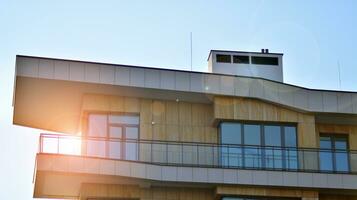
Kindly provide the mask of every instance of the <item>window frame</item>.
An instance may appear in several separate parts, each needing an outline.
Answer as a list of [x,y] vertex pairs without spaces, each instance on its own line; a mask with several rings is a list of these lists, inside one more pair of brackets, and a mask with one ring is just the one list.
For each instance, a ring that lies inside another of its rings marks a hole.
[[[93,112],[89,112],[85,113],[86,117],[86,124],[84,133],[85,137],[87,137],[100,138],[105,139],[105,157],[107,158],[111,158],[110,156],[109,143],[111,139],[117,139],[115,138],[111,138],[110,135],[110,127],[120,127],[122,130],[122,137],[120,140],[120,160],[126,159],[125,158],[125,146],[127,145],[122,145],[125,143],[126,137],[126,132],[125,128],[130,127],[137,128],[138,130],[138,135],[137,140],[140,141],[140,115],[139,113],[117,112],[109,112],[95,111]],[[104,137],[96,137],[90,136],[88,135],[89,131],[90,121],[89,116],[92,115],[105,115],[106,117],[106,136]],[[138,117],[138,124],[113,123],[109,123],[109,117],[110,115],[129,116],[134,116]],[[137,144],[137,151],[136,160],[140,161],[140,146],[138,142]],[[88,147],[86,146],[85,152],[87,155],[87,149]]]
[[[331,150],[332,156],[332,170],[321,170],[320,151],[319,154],[318,164],[318,168],[320,171],[324,171],[336,173],[336,172],[341,173],[350,173],[351,171],[351,165],[350,167],[351,162],[349,154],[348,156],[349,149],[350,151],[349,138],[350,140],[349,135],[348,133],[338,133],[324,132],[320,132],[319,135],[319,149],[322,150]],[[346,151],[347,155],[347,171],[338,171],[336,165],[336,151]],[[336,149],[335,146],[335,142],[337,138],[345,138],[346,140],[346,148],[345,150],[341,149]],[[331,148],[321,148],[321,144],[320,146],[321,141],[321,137],[329,137],[331,142]]]
[[[245,155],[244,146],[246,145],[244,142],[244,125],[258,125],[260,130],[260,145],[248,145],[246,146],[269,147],[273,148],[275,147],[279,148],[296,149],[297,152],[298,144],[298,128],[297,123],[284,123],[276,122],[248,121],[225,120],[219,122],[218,127],[218,141],[220,145],[234,145],[236,144],[222,143],[222,129],[221,127],[223,123],[239,123],[241,130],[240,129],[241,135],[241,141],[242,151],[242,168],[261,169],[270,169],[266,167],[265,154],[266,149],[262,148],[260,150],[261,156],[260,161],[261,159],[261,166],[257,167],[247,167],[245,163]],[[264,126],[279,126],[280,128],[281,146],[265,146],[265,135]],[[285,144],[285,127],[291,127],[295,128],[295,135],[296,143],[295,147],[287,146]],[[298,153],[297,158],[296,168],[289,168],[286,160],[287,158],[285,150],[281,150],[283,159],[282,166],[281,168],[273,168],[271,169],[291,170],[298,170],[300,166]],[[223,164],[222,159],[221,153],[220,151],[219,162],[221,166]],[[230,167],[229,164],[225,167]]]

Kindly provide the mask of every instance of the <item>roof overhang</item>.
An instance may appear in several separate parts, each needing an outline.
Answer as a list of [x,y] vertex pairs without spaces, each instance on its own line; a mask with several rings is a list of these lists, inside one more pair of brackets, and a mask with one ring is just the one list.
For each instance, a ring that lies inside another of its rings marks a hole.
[[322,119],[327,119],[326,116],[338,115],[340,120],[348,119],[350,123],[357,124],[357,93],[353,92],[320,90],[309,89],[283,83],[268,80],[260,78],[197,72],[163,69],[111,64],[26,56],[16,56],[16,71],[14,95],[14,113],[13,124],[48,130],[75,134],[78,130],[82,95],[88,93],[111,95],[130,96],[157,99],[177,100],[207,103],[211,103],[213,96],[220,95],[238,97],[254,98],[280,105],[298,111],[316,113]]

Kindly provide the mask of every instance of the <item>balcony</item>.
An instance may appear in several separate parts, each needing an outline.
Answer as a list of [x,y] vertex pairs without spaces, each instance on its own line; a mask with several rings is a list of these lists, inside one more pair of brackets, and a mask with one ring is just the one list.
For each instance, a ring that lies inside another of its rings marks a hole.
[[[295,148],[264,146],[219,144],[203,143],[180,142],[145,140],[126,140],[88,137],[69,136],[49,134],[41,134],[39,154],[50,154],[73,155],[96,158],[101,158],[166,166],[219,168],[228,169],[241,169],[304,172],[333,173],[353,174],[357,173],[357,151],[334,150],[328,149],[306,148]],[[325,167],[330,165],[334,167]]]

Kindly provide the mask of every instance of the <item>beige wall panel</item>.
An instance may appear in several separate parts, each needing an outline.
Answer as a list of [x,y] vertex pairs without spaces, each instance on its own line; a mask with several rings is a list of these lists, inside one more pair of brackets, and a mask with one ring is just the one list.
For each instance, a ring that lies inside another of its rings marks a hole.
[[203,126],[193,126],[192,129],[192,141],[195,142],[204,142],[205,140],[205,127]]
[[167,140],[166,127],[166,125],[162,124],[154,124],[153,127],[153,140]]
[[152,104],[152,100],[146,99],[141,99],[140,102],[140,123],[151,123],[153,121],[152,118],[152,111],[153,113]]
[[163,124],[166,123],[165,116],[165,101],[154,100],[153,103],[153,110],[152,115],[153,120],[155,123],[159,123]]
[[235,98],[234,101],[234,119],[246,119],[249,114],[249,107],[248,107],[246,102],[244,102],[248,100],[247,99],[239,98]]
[[291,122],[298,122],[298,114],[297,112],[282,108],[278,110],[278,121]]
[[317,147],[317,138],[315,132],[315,124],[313,123],[298,123],[297,130],[298,128],[298,146],[301,147],[308,147],[310,148]]
[[276,106],[268,104],[264,104],[263,109],[264,120],[266,121],[270,121],[273,122],[278,121],[278,110]]
[[140,126],[140,139],[148,140],[152,140],[153,139],[152,128],[152,124],[150,123],[141,123]]
[[214,100],[214,114],[215,118],[224,119],[233,119],[234,117],[234,105],[233,98],[225,97],[215,97]]
[[248,101],[248,105],[249,115],[248,119],[251,120],[263,121],[264,119],[264,112],[262,112],[263,108],[263,104],[261,102],[254,100],[250,100],[252,101]]
[[126,97],[124,97],[124,112],[131,113],[139,113],[140,111],[140,103],[138,98]]
[[190,126],[181,126],[179,127],[180,129],[180,141],[189,142],[191,142],[193,140],[192,131],[192,127]]
[[110,105],[110,110],[113,112],[123,112],[124,110],[124,98],[119,96],[110,96],[109,99],[110,97],[109,101]]
[[84,110],[91,111],[110,110],[110,101],[109,96],[101,95],[94,95],[88,94],[83,96],[83,102],[82,106]]
[[207,122],[206,116],[207,110],[206,112],[207,107],[203,104],[192,103],[192,125],[197,126],[202,126],[206,124]]
[[205,138],[204,142],[207,143],[218,143],[218,132],[217,128],[213,127],[205,127]]
[[170,125],[166,125],[167,140],[172,141],[179,141],[180,139],[180,134],[179,134],[180,132],[179,127],[178,125],[174,125],[168,124]]
[[190,103],[184,102],[180,102],[179,105],[179,124],[182,125],[191,125],[192,123],[192,105]]
[[166,101],[166,109],[165,107],[166,113],[166,124],[173,124],[178,125],[179,123],[179,103],[175,101]]

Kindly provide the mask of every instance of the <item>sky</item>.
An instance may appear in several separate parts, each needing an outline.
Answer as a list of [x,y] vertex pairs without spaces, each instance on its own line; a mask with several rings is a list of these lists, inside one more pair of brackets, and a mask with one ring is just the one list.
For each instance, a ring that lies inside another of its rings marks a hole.
[[357,1],[349,0],[334,1],[330,0],[301,0],[297,1],[287,0],[252,0],[242,1],[238,0],[196,1],[189,0],[171,1],[134,1],[107,0],[99,1],[64,0],[58,1],[38,0],[14,1],[0,0],[0,176],[0,199],[18,199],[23,200],[32,199],[33,191],[33,177],[35,157],[38,147],[38,134],[45,131],[12,125],[12,100],[14,81],[15,58],[17,54],[135,65],[190,70],[190,31],[193,36],[193,71],[207,71],[207,57],[210,49],[258,51],[262,48],[268,48],[272,52],[284,53],[283,61],[284,67],[284,82],[311,88],[357,91],[357,50]]

